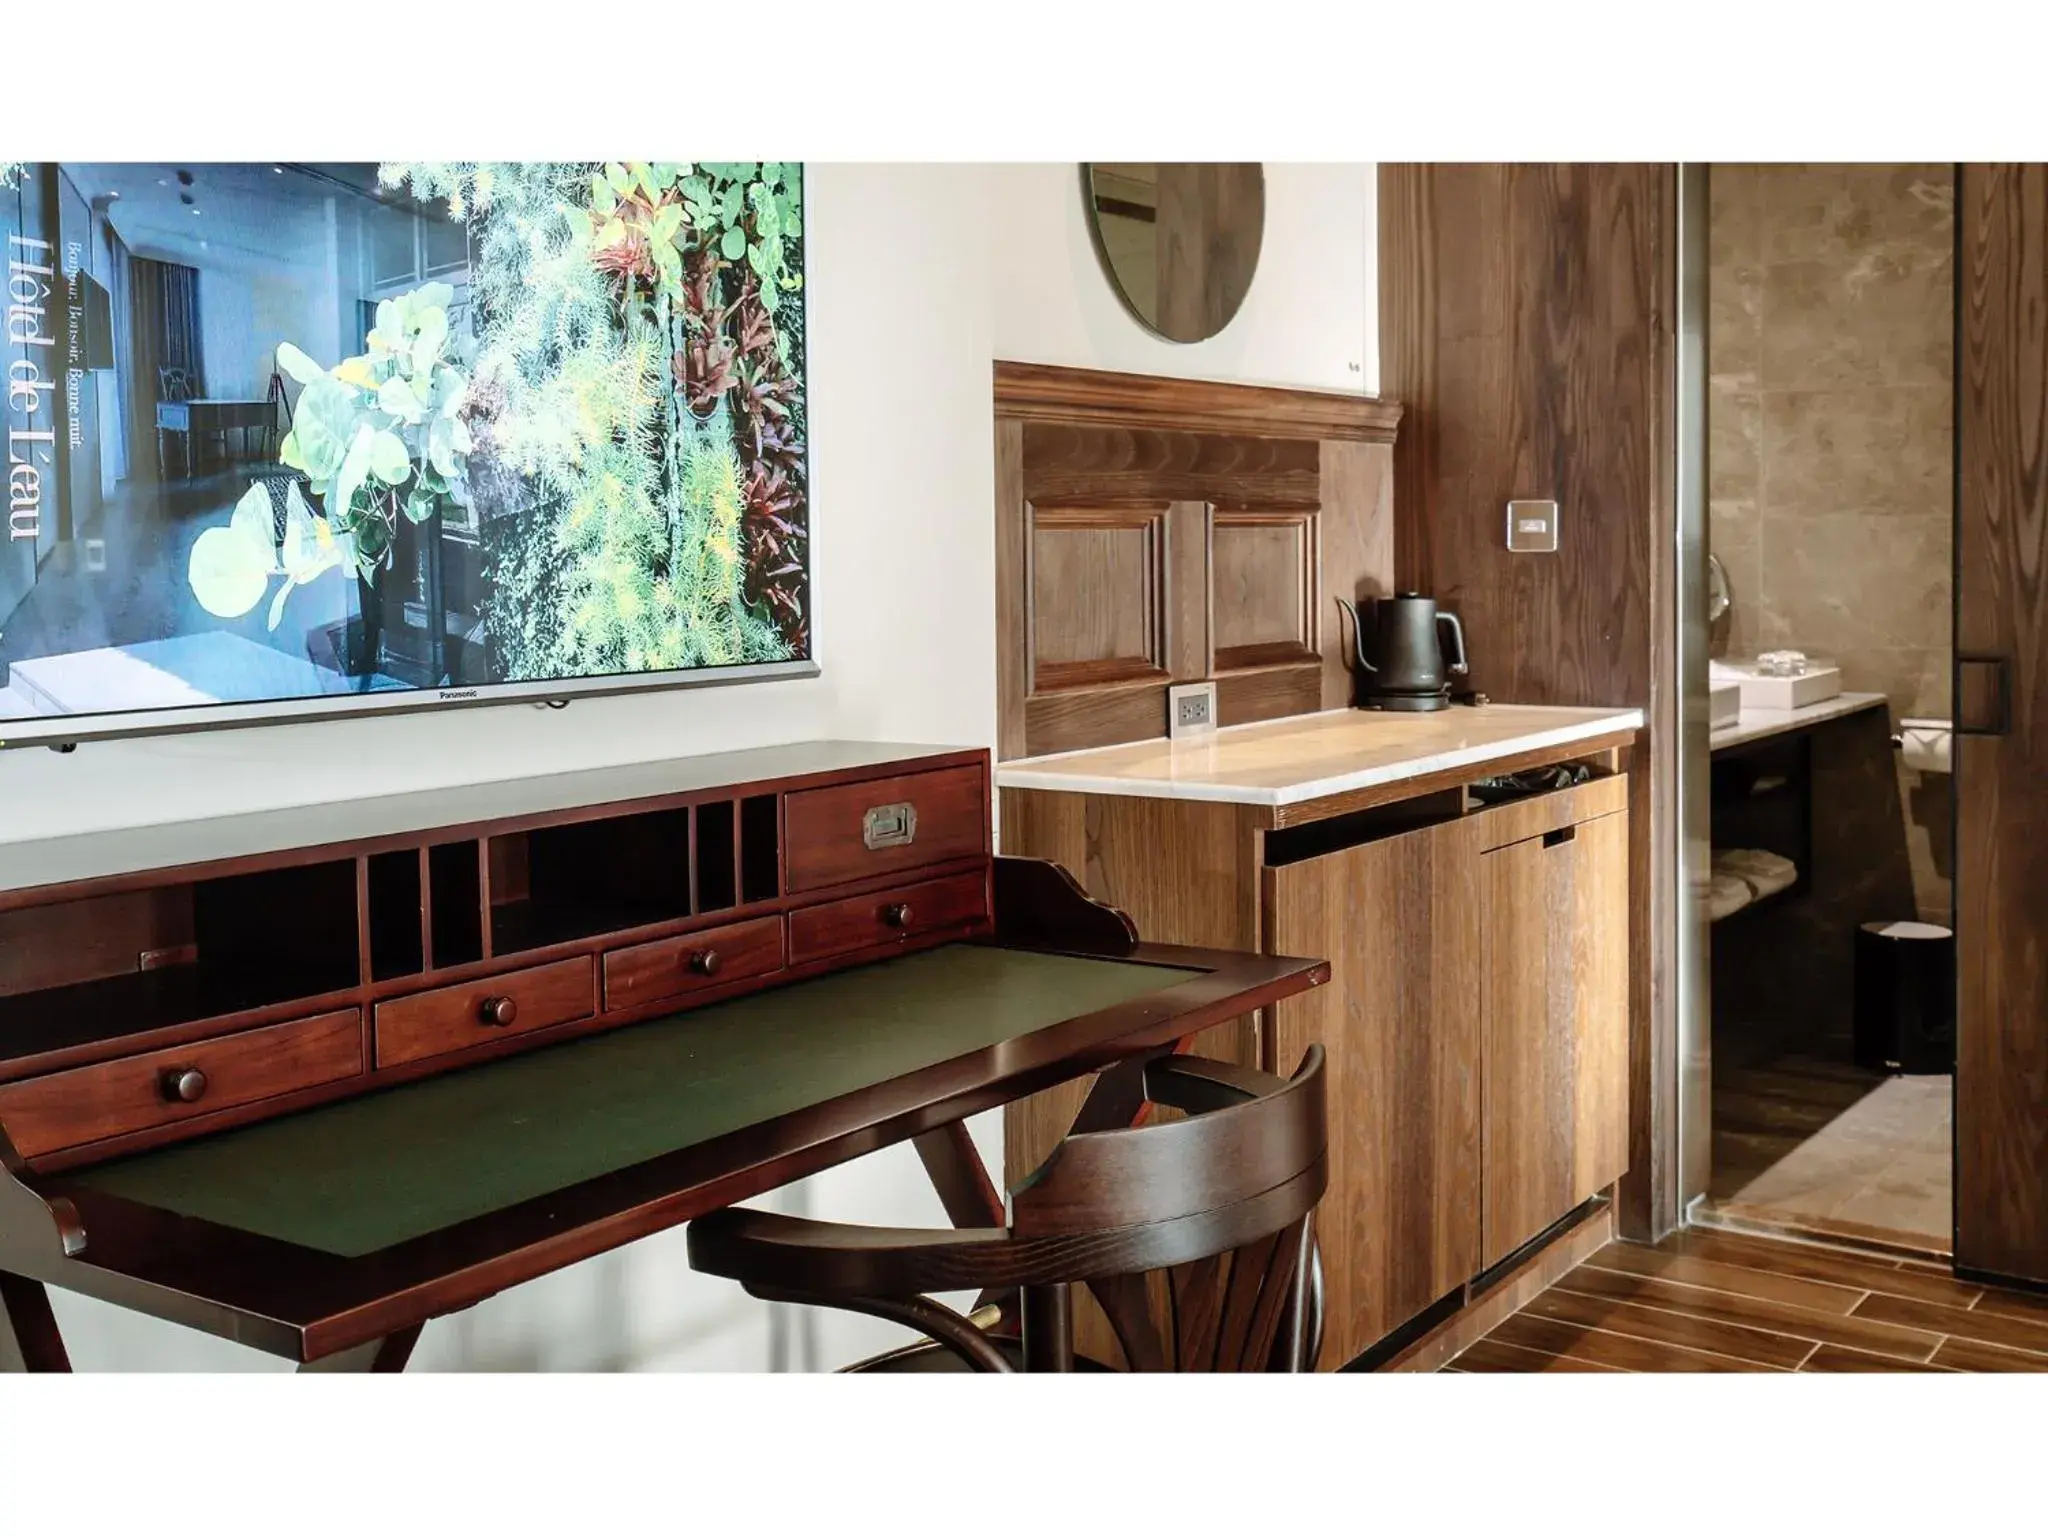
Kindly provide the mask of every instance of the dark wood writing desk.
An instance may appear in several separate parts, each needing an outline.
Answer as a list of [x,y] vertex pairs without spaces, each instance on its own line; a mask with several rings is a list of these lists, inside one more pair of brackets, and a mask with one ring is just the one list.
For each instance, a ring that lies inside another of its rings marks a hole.
[[[423,1323],[561,1267],[895,1142],[913,1139],[955,1223],[1001,1224],[1001,1201],[962,1127],[964,1117],[1122,1061],[1141,1058],[1327,979],[1324,962],[1138,944],[1122,915],[1088,901],[1055,865],[1001,858],[991,861],[992,927],[983,935],[840,970],[74,1169],[36,1173],[0,1135],[0,1326],[0,1362],[62,1369],[65,1357],[42,1284],[61,1286],[325,1369],[401,1369]],[[1083,1124],[1104,1127],[1130,1118],[1109,1072],[1083,1111]]]

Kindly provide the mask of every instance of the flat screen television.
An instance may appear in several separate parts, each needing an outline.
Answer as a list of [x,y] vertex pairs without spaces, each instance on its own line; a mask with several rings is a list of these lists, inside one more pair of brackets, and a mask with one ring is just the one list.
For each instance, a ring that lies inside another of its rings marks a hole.
[[8,524],[0,550],[0,742],[14,746],[376,710],[528,700],[812,673],[803,171],[796,163],[0,163],[0,237],[7,258]]

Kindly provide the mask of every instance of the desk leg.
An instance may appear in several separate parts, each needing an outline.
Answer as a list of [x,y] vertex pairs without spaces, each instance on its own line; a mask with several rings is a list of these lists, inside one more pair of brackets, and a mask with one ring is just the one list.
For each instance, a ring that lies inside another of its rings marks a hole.
[[420,1325],[414,1325],[387,1336],[298,1366],[299,1373],[395,1373],[403,1371],[422,1331]]
[[71,1366],[45,1288],[40,1282],[0,1272],[0,1374],[27,1372],[70,1372]]
[[950,1219],[957,1228],[1003,1226],[1004,1205],[963,1121],[956,1121],[913,1138],[913,1143]]

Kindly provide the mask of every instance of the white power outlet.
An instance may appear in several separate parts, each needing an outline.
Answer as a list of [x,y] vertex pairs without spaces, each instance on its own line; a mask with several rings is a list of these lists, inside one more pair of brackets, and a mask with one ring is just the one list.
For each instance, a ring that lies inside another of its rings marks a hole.
[[1168,692],[1168,735],[1175,738],[1216,730],[1216,698],[1214,681],[1170,686]]

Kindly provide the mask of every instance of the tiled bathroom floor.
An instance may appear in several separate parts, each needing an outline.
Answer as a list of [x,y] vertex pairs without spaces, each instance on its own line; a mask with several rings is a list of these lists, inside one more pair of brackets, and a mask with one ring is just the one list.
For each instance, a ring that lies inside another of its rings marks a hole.
[[1712,1206],[1720,1217],[1798,1226],[1847,1237],[1887,1240],[1928,1252],[1947,1253],[1952,1239],[1951,1077],[1945,1076],[1879,1078],[1813,1063],[1802,1069],[1739,1072],[1728,1085],[1716,1084],[1716,1162]]

